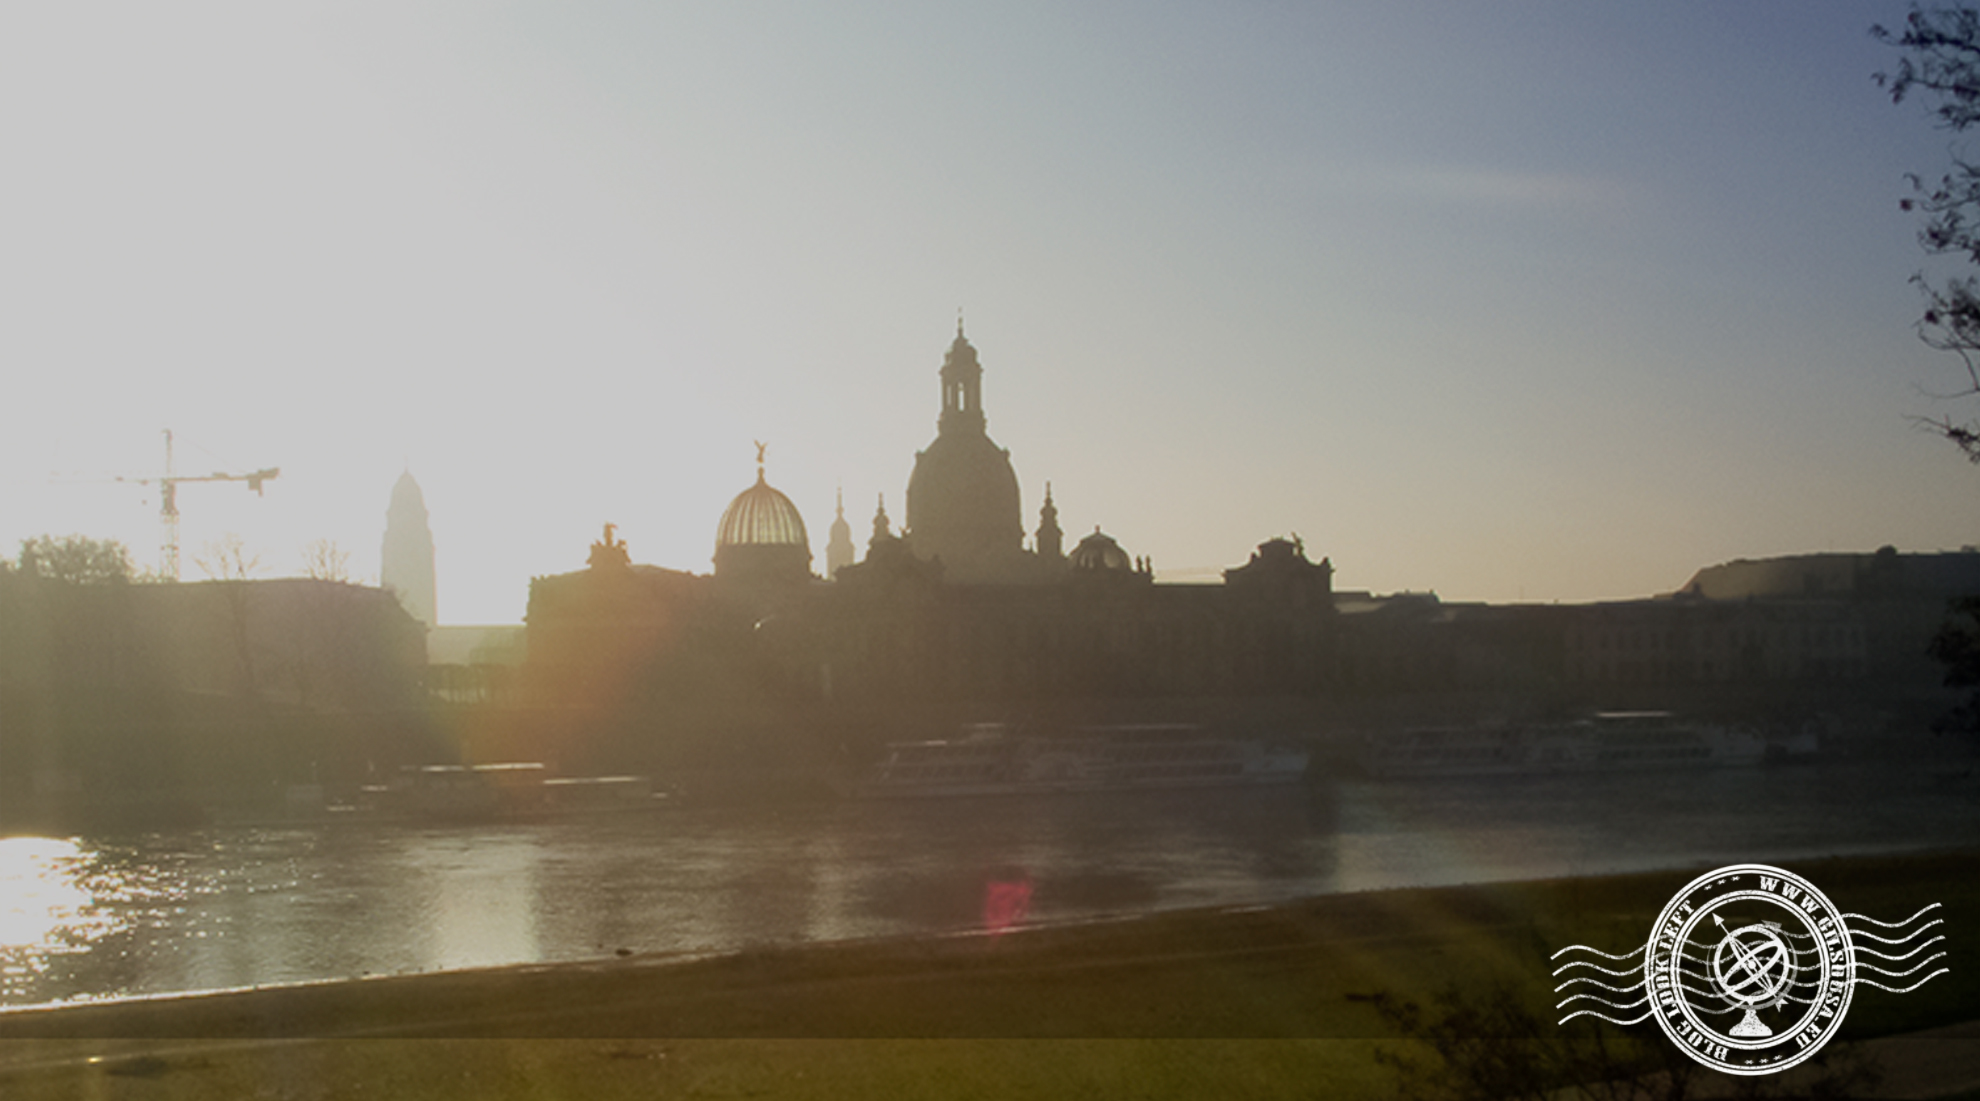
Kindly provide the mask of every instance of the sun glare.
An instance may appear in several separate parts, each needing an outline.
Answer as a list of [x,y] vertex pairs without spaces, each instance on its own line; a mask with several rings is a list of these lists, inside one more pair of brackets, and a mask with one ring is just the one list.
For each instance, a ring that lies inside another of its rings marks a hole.
[[79,880],[87,852],[78,842],[48,838],[0,838],[0,951],[8,954],[39,949],[62,949],[77,939],[86,939],[95,922],[90,894]]

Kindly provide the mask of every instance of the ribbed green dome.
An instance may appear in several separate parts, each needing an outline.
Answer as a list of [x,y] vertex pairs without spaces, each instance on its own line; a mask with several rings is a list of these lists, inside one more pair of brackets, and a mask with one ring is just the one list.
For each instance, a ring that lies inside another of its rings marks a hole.
[[760,469],[757,482],[734,499],[725,511],[718,526],[716,548],[748,546],[795,546],[805,548],[808,554],[808,536],[800,514],[792,502],[781,492],[767,484]]

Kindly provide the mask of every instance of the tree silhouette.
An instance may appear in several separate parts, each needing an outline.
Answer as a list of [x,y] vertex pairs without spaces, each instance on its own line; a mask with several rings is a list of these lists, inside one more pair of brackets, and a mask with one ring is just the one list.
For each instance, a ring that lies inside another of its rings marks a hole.
[[[1895,68],[1874,75],[1896,104],[1914,96],[1926,103],[1940,128],[1961,134],[1980,122],[1980,11],[1967,7],[1913,7],[1899,30],[1873,25],[1871,36],[1903,52]],[[1980,266],[1980,165],[1954,149],[1951,168],[1934,182],[1914,173],[1907,176],[1914,193],[1900,203],[1902,209],[1923,214],[1925,221],[1918,238],[1925,249],[1934,255],[1960,255]],[[1965,385],[1947,397],[1980,397],[1980,285],[1972,275],[1934,282],[1922,274],[1913,277],[1927,303],[1917,327],[1926,345],[1959,356],[1965,370]],[[1957,422],[1949,417],[1919,417],[1917,422],[1957,445],[1972,462],[1980,463],[1980,419]]]
[[1944,669],[1944,686],[1966,690],[1969,696],[1963,703],[1934,722],[1934,729],[1940,733],[1980,734],[1980,597],[1968,596],[1952,600],[1949,617],[1929,644],[1928,652]]
[[118,541],[93,539],[82,535],[55,536],[43,535],[23,540],[15,567],[26,575],[49,578],[71,584],[114,584],[131,580],[133,572],[128,550]]
[[303,545],[304,576],[313,579],[340,582],[350,581],[348,567],[349,553],[341,549],[335,541],[327,538],[320,538]]
[[261,569],[260,555],[247,551],[245,543],[239,535],[231,532],[217,540],[207,541],[194,561],[210,579],[224,581],[244,581]]

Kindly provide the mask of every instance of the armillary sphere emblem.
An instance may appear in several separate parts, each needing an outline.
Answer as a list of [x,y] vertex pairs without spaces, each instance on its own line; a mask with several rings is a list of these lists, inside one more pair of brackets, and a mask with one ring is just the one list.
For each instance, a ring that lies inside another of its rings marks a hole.
[[[1774,1034],[1758,1017],[1756,1009],[1762,1006],[1777,1009],[1785,1004],[1785,991],[1794,978],[1793,953],[1779,933],[1779,922],[1767,922],[1727,931],[1712,955],[1712,975],[1719,991],[1729,1003],[1746,1008],[1743,1018],[1728,1030],[1728,1035],[1740,1037],[1763,1037]],[[1725,925],[1716,913],[1713,921],[1723,930]]]

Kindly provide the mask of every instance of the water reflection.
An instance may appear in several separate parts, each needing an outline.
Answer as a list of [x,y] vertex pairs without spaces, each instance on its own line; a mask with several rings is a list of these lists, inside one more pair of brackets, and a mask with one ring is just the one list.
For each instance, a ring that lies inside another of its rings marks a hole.
[[520,828],[502,832],[462,833],[421,829],[399,836],[405,884],[415,892],[410,919],[420,945],[418,970],[481,967],[540,958],[536,916],[539,908],[538,866],[544,857],[538,834]]
[[21,1000],[66,957],[80,955],[128,924],[128,915],[119,912],[119,904],[144,896],[146,886],[140,878],[124,876],[98,852],[73,839],[13,837],[0,839],[0,1003]]
[[31,970],[45,970],[49,954],[76,950],[103,934],[106,917],[95,908],[89,891],[79,882],[78,868],[86,851],[75,841],[37,838],[0,838],[0,977],[0,983],[11,985]]
[[57,930],[82,927],[91,908],[89,894],[78,883],[72,871],[85,850],[75,841],[27,837],[0,839],[0,950],[52,946]]
[[641,952],[727,950],[765,943],[973,930],[1179,907],[1247,905],[1315,894],[1905,848],[1969,836],[1980,827],[1980,803],[1963,790],[1935,788],[1899,763],[1850,761],[1821,766],[1682,774],[1430,780],[1404,783],[1339,782],[1324,790],[1151,792],[1063,799],[1030,797],[805,804],[776,811],[683,807],[651,814],[520,825],[414,829],[354,822],[304,829],[225,829],[110,839],[0,841],[0,1005],[143,994]]

